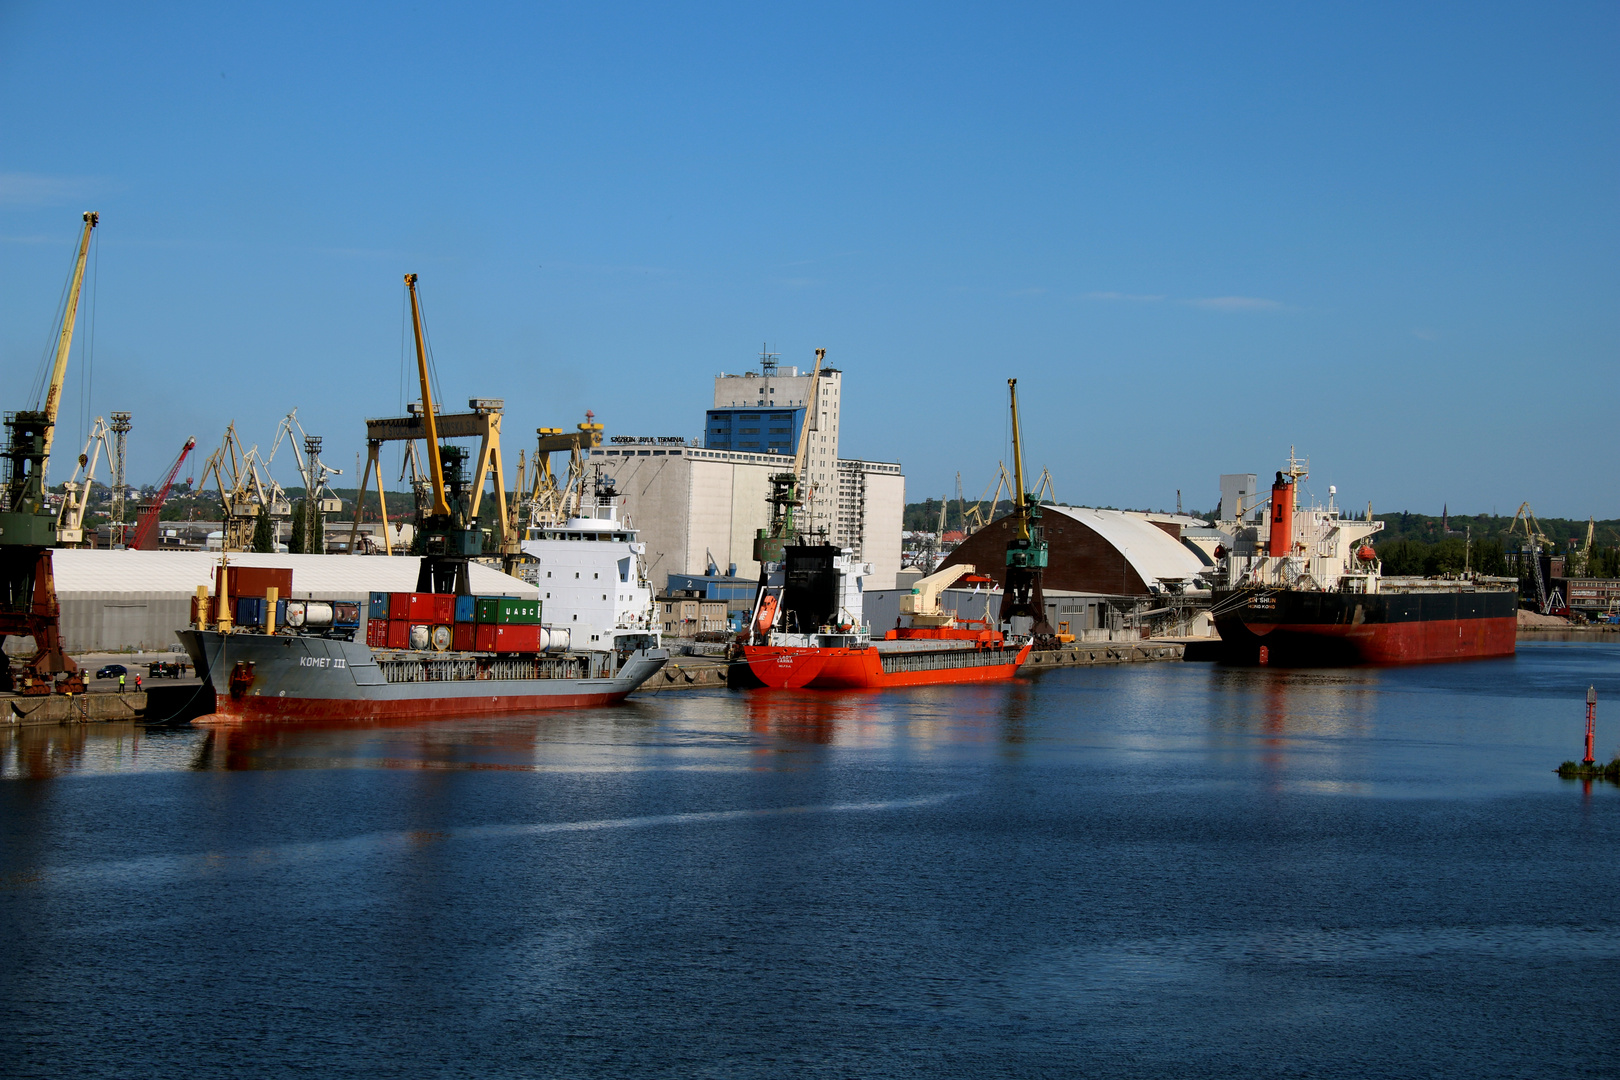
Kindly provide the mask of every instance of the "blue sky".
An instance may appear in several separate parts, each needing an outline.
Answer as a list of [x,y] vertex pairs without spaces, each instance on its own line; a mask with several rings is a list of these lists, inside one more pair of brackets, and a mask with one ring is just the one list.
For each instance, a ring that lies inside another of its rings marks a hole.
[[1312,489],[1385,510],[1511,511],[1525,499],[1542,515],[1620,516],[1613,456],[1620,273],[1617,226],[1620,9],[1613,4],[1457,5],[810,5],[169,6],[0,4],[0,359],[15,409],[41,361],[83,208],[100,210],[91,385],[76,349],[62,439],[81,440],[81,416],[133,411],[132,476],[155,480],[189,434],[209,449],[232,418],[249,441],[267,444],[291,407],[350,479],[366,416],[397,413],[401,399],[402,274],[418,272],[446,397],[505,397],[510,459],[535,425],[573,425],[591,408],[612,434],[698,435],[715,372],[748,369],[764,340],[794,364],[822,345],[846,374],[843,453],[904,463],[910,499],[983,488],[1006,453],[1005,378],[1019,377],[1031,468],[1049,467],[1064,501],[1122,506],[1214,506],[1219,472],[1274,471],[1294,444],[1313,461]]

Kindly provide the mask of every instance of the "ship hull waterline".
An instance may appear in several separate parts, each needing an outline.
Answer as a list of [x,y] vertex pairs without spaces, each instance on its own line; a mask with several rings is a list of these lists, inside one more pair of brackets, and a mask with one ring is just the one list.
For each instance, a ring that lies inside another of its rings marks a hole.
[[[877,689],[1002,681],[1012,678],[1032,647],[1027,643],[1016,649],[961,649],[938,652],[889,654],[889,663],[877,648],[816,648],[792,646],[746,645],[742,651],[751,672],[769,689]],[[892,670],[901,664],[912,670]]]
[[1300,666],[1372,664],[1395,665],[1471,660],[1514,655],[1516,645],[1517,595],[1511,592],[1399,593],[1369,595],[1249,590],[1217,590],[1212,598],[1216,627],[1222,639],[1224,659],[1231,663]]
[[[537,711],[610,705],[621,701],[663,667],[669,654],[661,649],[633,653],[614,674],[603,677],[553,678],[481,678],[461,680],[387,682],[372,650],[361,643],[314,637],[245,634],[221,635],[211,631],[186,630],[179,634],[200,673],[205,671],[216,690],[214,715],[197,718],[196,723],[421,720],[443,720],[533,713]],[[233,677],[243,663],[250,665],[251,675]]]

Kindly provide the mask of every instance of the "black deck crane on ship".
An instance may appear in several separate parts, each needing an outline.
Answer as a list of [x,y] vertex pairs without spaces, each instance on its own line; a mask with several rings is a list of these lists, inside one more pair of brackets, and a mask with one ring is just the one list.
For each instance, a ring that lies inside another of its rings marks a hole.
[[69,284],[52,367],[40,405],[5,415],[9,437],[5,451],[4,503],[0,507],[0,645],[7,636],[32,637],[36,652],[14,672],[8,663],[0,668],[0,688],[32,695],[85,690],[83,673],[63,649],[50,546],[56,538],[56,518],[47,499],[47,472],[91,237],[100,219],[95,211],[83,213],[83,228]]

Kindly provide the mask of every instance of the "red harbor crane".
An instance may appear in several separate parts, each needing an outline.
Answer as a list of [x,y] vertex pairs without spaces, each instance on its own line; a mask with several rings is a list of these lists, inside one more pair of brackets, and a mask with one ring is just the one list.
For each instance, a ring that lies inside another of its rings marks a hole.
[[157,546],[157,526],[162,508],[172,488],[175,478],[189,453],[196,446],[196,441],[194,437],[188,439],[167,474],[153,501],[143,512],[136,529],[134,548],[138,550],[154,550]]

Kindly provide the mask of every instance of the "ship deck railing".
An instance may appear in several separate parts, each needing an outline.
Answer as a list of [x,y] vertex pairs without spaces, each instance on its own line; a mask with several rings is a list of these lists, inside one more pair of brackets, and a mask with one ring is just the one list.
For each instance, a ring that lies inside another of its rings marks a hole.
[[534,680],[607,678],[613,674],[611,654],[601,653],[569,656],[465,657],[434,659],[378,659],[378,665],[387,683],[458,682],[493,680]]
[[1015,663],[1021,647],[998,648],[967,650],[955,649],[936,652],[912,652],[880,654],[883,673],[888,674],[1005,665]]

